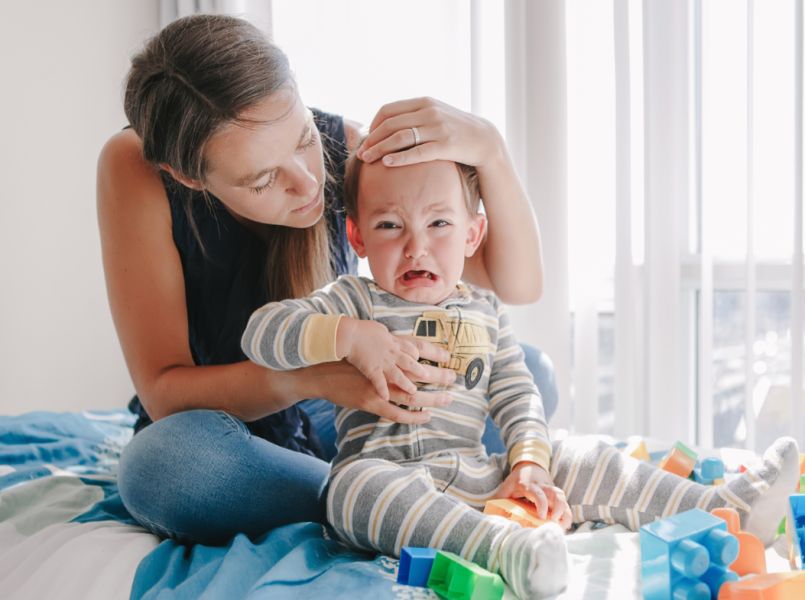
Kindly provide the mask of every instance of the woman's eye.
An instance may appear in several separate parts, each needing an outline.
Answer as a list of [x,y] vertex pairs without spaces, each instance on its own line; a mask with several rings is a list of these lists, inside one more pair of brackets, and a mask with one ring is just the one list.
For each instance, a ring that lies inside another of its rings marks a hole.
[[317,131],[315,128],[311,128],[308,138],[299,146],[299,150],[305,150],[311,147],[316,143],[317,139]]
[[254,194],[259,194],[270,188],[273,184],[276,177],[276,171],[272,171],[268,180],[264,185],[250,188],[250,192]]

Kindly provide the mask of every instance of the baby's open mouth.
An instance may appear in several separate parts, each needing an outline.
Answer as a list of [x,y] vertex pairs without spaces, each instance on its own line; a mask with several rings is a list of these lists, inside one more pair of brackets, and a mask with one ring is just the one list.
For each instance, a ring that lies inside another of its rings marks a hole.
[[436,276],[432,273],[428,271],[424,270],[408,270],[403,275],[403,280],[406,281],[412,281],[412,280],[425,278],[426,279],[435,280]]

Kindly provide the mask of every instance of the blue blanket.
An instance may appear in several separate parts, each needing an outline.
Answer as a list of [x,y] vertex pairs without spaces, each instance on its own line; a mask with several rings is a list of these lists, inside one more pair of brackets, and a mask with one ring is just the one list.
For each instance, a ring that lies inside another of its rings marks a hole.
[[[397,561],[386,556],[373,556],[353,551],[328,537],[324,527],[310,522],[281,527],[253,540],[239,534],[224,547],[186,546],[167,539],[159,544],[153,536],[138,527],[121,502],[114,477],[121,450],[132,435],[133,416],[126,411],[72,413],[35,412],[15,417],[0,417],[0,547],[15,546],[40,562],[47,562],[30,545],[47,544],[49,532],[95,532],[100,524],[125,525],[103,530],[113,535],[146,536],[154,542],[143,551],[131,585],[130,598],[293,598],[336,597],[384,599],[437,597],[429,590],[395,584]],[[87,564],[85,557],[75,556],[75,565],[66,565],[75,577],[90,579],[112,565]],[[19,591],[30,588],[16,567],[4,565],[0,556],[0,582]],[[32,570],[41,579],[43,572]]]

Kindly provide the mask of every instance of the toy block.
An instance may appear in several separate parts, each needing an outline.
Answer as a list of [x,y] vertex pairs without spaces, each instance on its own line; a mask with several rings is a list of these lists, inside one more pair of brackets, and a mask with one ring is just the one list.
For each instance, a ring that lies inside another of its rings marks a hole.
[[794,494],[789,496],[788,517],[786,523],[786,532],[789,543],[789,559],[792,569],[802,569],[805,564],[805,494]]
[[639,531],[641,550],[641,568],[643,596],[646,600],[666,600],[681,598],[705,598],[716,597],[724,582],[738,580],[738,575],[727,568],[738,556],[739,548],[737,539],[729,533],[725,521],[699,509],[693,509],[644,525]]
[[762,542],[753,534],[740,530],[740,520],[737,511],[731,508],[718,508],[711,511],[713,515],[724,520],[727,524],[728,531],[737,538],[739,546],[738,558],[728,566],[740,576],[751,574],[763,574],[767,573],[765,548]]
[[659,463],[659,468],[676,474],[684,478],[689,477],[693,471],[697,460],[697,454],[681,442],[677,442],[675,446],[670,451]]
[[525,527],[539,527],[548,521],[537,518],[537,510],[534,504],[526,500],[509,498],[507,499],[496,499],[487,501],[483,513],[491,515],[496,515],[504,517]]
[[452,553],[438,550],[427,584],[429,588],[433,590],[440,596],[449,600],[499,600],[504,595],[504,583],[500,576],[485,569]]
[[800,478],[798,486],[797,491],[801,493],[805,493],[805,475],[801,475]]
[[730,582],[723,585],[718,596],[718,600],[794,600],[805,598],[805,572],[797,571],[756,575],[748,577],[736,582]]
[[724,477],[724,464],[721,459],[713,457],[708,457],[701,462],[701,466],[699,470],[699,474],[702,479],[711,481],[725,478]]
[[650,462],[650,456],[645,441],[639,437],[631,437],[626,445],[623,449],[622,452],[636,459],[647,462]]
[[421,587],[427,587],[427,583],[437,551],[436,549],[430,548],[403,547],[401,551],[398,572],[397,582],[406,585]]

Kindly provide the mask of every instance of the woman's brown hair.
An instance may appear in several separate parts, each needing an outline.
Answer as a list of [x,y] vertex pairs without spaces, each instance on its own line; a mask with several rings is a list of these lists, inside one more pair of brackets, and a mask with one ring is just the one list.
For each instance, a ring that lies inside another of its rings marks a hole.
[[[126,82],[124,109],[130,124],[142,141],[144,158],[155,165],[165,164],[189,179],[203,182],[208,168],[204,153],[206,143],[226,123],[250,124],[239,116],[247,109],[282,89],[296,89],[286,55],[269,41],[261,31],[245,20],[221,15],[195,15],[175,21],[164,28],[133,58]],[[333,279],[326,219],[322,217],[316,225],[302,229],[273,225],[263,225],[262,237],[266,240],[266,284],[270,301],[304,296]],[[198,200],[198,194],[183,185],[185,211],[194,233],[199,238],[191,203]]]

